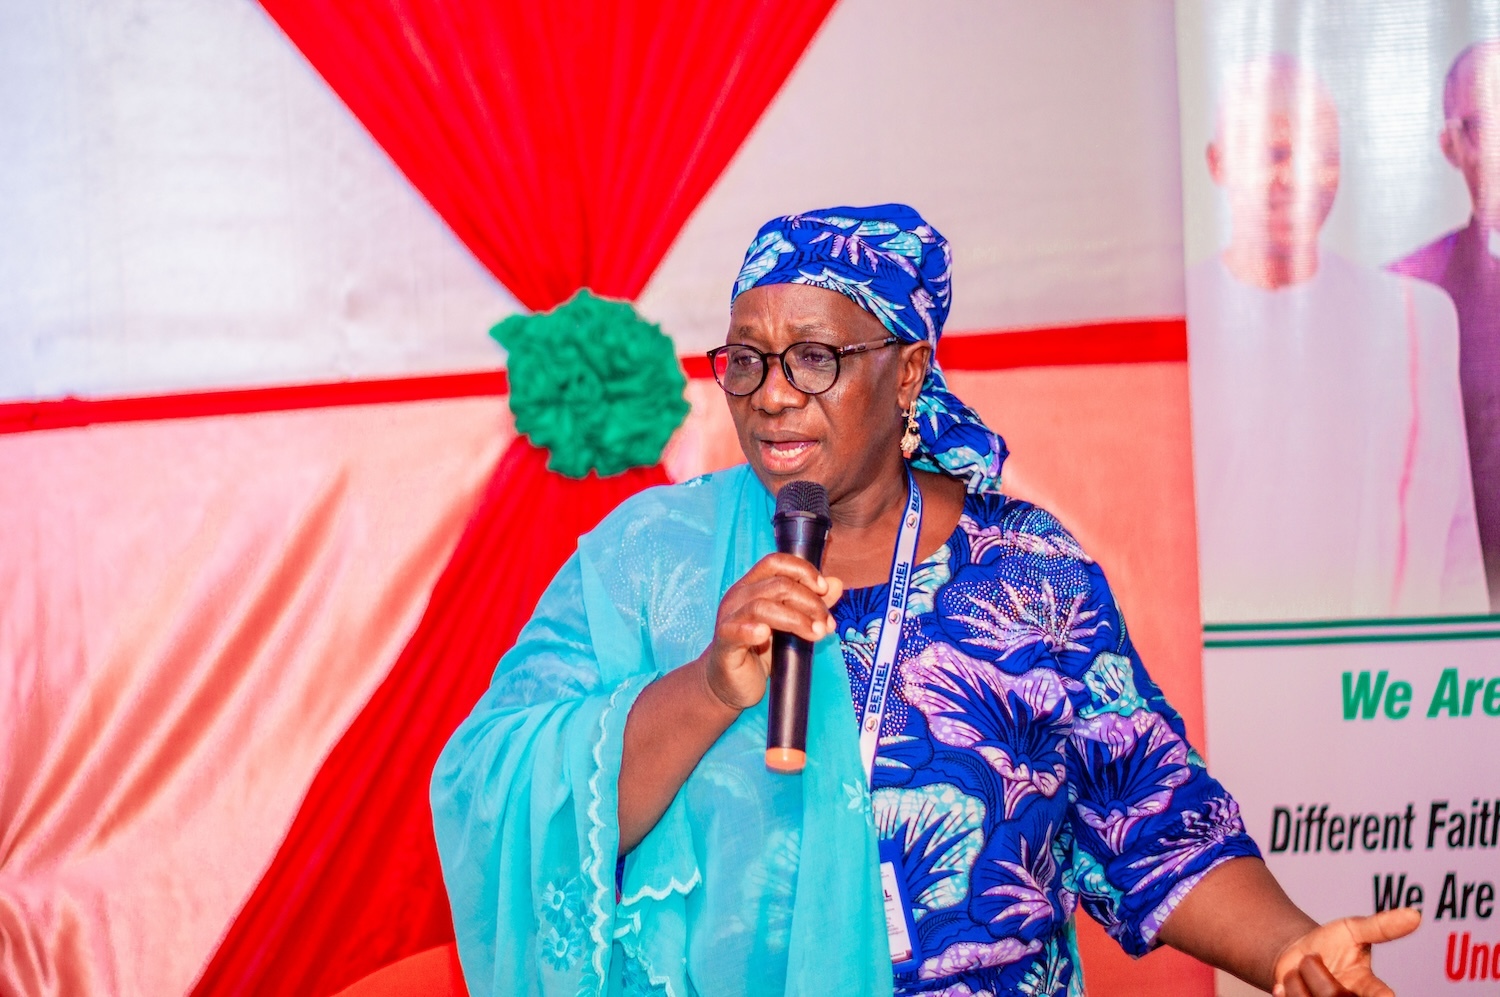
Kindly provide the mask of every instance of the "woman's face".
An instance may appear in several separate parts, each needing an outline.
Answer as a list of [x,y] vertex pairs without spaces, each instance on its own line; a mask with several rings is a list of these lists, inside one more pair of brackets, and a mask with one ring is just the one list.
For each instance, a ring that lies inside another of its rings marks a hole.
[[[902,460],[899,445],[904,429],[903,413],[917,397],[927,367],[928,345],[905,343],[840,358],[840,375],[831,389],[816,395],[806,395],[789,384],[778,361],[771,360],[761,387],[747,397],[726,395],[742,449],[761,482],[774,494],[789,480],[810,480],[824,485],[834,503],[893,473]],[[881,342],[889,334],[875,317],[839,293],[806,285],[780,284],[753,288],[739,295],[733,305],[727,343],[748,345],[775,354],[800,341],[815,341],[834,346]]]

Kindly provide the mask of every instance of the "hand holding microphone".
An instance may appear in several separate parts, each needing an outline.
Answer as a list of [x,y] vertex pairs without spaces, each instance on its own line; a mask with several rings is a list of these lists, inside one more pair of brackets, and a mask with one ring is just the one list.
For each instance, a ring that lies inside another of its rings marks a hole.
[[[772,642],[766,761],[768,769],[787,773],[801,772],[805,765],[807,717],[810,693],[813,642],[796,633],[775,630]],[[773,525],[778,552],[799,558],[819,570],[831,523],[825,488],[813,482],[795,481],[784,486],[779,493]]]
[[[774,749],[801,750],[805,741],[806,696],[811,644],[835,630],[828,610],[843,593],[839,579],[823,577],[806,555],[814,554],[819,562],[828,528],[827,501],[821,486],[806,482],[795,482],[783,487],[777,505],[778,553],[765,557],[727,591],[719,607],[714,640],[707,656],[705,675],[711,693],[722,703],[739,711],[754,705],[765,695],[768,677],[773,679],[773,695],[782,697],[780,705],[773,699],[771,710],[773,720],[791,720],[795,724],[788,734],[795,744],[768,744],[768,762]],[[773,649],[782,661],[773,678]],[[799,695],[801,728],[795,728]],[[809,495],[812,488],[821,499],[821,506]],[[796,753],[777,756],[795,762]]]

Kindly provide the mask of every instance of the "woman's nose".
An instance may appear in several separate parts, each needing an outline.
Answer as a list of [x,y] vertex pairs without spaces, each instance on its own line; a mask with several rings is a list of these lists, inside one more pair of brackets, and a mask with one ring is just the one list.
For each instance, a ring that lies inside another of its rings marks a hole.
[[764,411],[774,413],[786,408],[798,408],[805,402],[807,396],[796,388],[787,378],[783,366],[779,358],[768,358],[765,380],[756,393],[757,405]]

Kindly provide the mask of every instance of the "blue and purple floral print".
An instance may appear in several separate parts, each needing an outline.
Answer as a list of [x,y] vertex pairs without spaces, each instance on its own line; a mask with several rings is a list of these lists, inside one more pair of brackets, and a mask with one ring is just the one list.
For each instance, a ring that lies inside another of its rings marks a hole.
[[[896,976],[896,993],[962,996],[1082,994],[1071,916],[1080,903],[1133,956],[1148,952],[1166,915],[1209,869],[1230,857],[1259,855],[1231,798],[1187,742],[1181,720],[1146,674],[1101,570],[1051,515],[1033,506],[994,493],[969,496],[957,530],[914,574],[897,661],[896,694],[888,698],[870,797],[879,837],[900,842],[903,881],[915,916],[920,965]],[[834,607],[856,710],[865,702],[887,586],[851,590]]]

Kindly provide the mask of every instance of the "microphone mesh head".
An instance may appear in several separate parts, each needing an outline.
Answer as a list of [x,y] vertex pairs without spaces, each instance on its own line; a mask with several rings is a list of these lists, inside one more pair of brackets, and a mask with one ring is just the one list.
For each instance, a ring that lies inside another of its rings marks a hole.
[[776,505],[776,515],[798,512],[810,513],[827,520],[830,515],[827,493],[823,486],[815,482],[799,480],[784,485],[778,493]]

